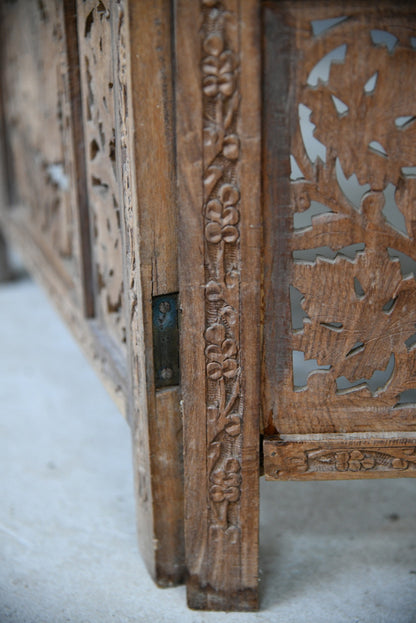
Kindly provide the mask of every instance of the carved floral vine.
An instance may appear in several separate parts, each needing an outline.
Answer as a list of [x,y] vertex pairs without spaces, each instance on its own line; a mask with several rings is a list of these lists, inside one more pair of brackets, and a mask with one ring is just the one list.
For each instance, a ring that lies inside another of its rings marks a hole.
[[403,448],[380,448],[342,449],[324,450],[305,452],[306,467],[306,471],[316,471],[316,466],[327,467],[325,471],[354,472],[382,469],[382,470],[403,471],[416,468],[416,449],[413,447]]
[[236,124],[239,103],[238,82],[238,54],[231,41],[229,27],[237,17],[227,9],[226,2],[202,0],[203,22],[201,48],[201,87],[203,95],[203,126],[204,196],[206,279],[205,293],[206,341],[205,355],[206,359],[209,456],[209,492],[211,504],[211,523],[226,528],[230,525],[239,525],[235,507],[240,497],[241,469],[239,454],[241,431],[242,404],[240,395],[239,330],[238,322],[239,314],[238,293],[230,288],[239,273],[239,208],[240,194],[236,179],[236,166],[239,157],[240,145]]
[[416,449],[413,445],[405,446],[386,446],[380,447],[362,447],[357,448],[345,447],[303,449],[294,452],[283,447],[279,451],[273,450],[270,456],[277,457],[272,459],[272,466],[271,470],[276,476],[281,477],[285,474],[302,474],[324,472],[354,473],[376,471],[387,471],[400,472],[416,470]]

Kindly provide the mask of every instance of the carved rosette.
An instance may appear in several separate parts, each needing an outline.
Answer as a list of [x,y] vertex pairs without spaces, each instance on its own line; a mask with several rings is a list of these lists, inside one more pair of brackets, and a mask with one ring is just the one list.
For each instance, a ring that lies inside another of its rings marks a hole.
[[238,526],[238,502],[240,497],[241,471],[240,457],[242,404],[240,391],[239,298],[240,254],[239,238],[240,196],[236,169],[239,156],[239,138],[237,132],[237,118],[239,107],[238,74],[238,50],[233,37],[237,16],[227,7],[227,3],[204,0],[202,4],[203,24],[201,32],[201,86],[203,94],[203,133],[204,200],[205,280],[205,346],[207,402],[207,424],[209,472],[210,525],[220,527]]

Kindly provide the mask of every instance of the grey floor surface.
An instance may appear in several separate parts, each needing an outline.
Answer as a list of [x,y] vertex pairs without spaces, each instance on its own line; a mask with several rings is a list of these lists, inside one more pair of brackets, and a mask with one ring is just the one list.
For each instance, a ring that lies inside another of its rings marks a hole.
[[38,287],[28,280],[0,286],[0,623],[218,622],[347,623],[416,623],[416,481],[411,479],[376,481],[312,483],[262,483],[261,520],[261,571],[262,611],[254,614],[198,613],[185,608],[185,588],[157,589],[147,575],[136,545],[129,429],[67,331]]

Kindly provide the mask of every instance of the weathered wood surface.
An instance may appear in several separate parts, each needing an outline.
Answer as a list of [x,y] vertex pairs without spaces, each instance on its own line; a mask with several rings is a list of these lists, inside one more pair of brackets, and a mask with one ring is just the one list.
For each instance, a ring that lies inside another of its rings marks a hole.
[[314,480],[376,478],[416,477],[416,433],[384,434],[365,435],[360,434],[312,435],[289,435],[281,439],[268,438],[264,442],[264,466],[266,480]]
[[256,3],[235,1],[190,3],[180,0],[176,8],[177,114],[177,137],[180,233],[180,292],[182,312],[182,383],[184,418],[185,500],[185,535],[188,575],[188,603],[192,608],[250,610],[258,607],[257,568],[258,495],[259,335],[260,270],[259,143],[260,130],[258,13]]
[[[152,575],[161,586],[181,582],[184,572],[182,442],[179,386],[155,391],[152,348],[152,296],[177,292],[177,251],[175,215],[170,29],[170,6],[168,2],[130,4],[126,0],[50,1],[28,4],[23,0],[3,7],[2,61],[6,130],[3,143],[10,187],[0,219],[8,238],[15,243],[30,271],[41,281],[131,425],[141,548]],[[71,240],[70,252],[62,247],[62,241]],[[49,166],[55,179],[44,178]]]
[[[415,328],[416,324],[415,239],[415,158],[416,8],[408,3],[347,3],[342,6],[301,3],[269,3],[265,11],[266,44],[264,78],[264,159],[265,227],[264,429],[271,435],[371,431],[416,431]],[[331,54],[332,61],[325,65],[322,59]]]
[[152,297],[178,292],[174,147],[173,132],[171,18],[168,2],[147,0],[139,3],[117,3],[118,18],[113,23],[113,33],[118,33],[120,47],[114,48],[113,53],[118,60],[117,77],[119,84],[116,107],[119,121],[118,144],[120,173],[125,196],[123,229],[125,256],[124,276],[125,280],[130,377],[128,414],[132,430],[139,541],[141,550],[150,572],[159,585],[168,586],[183,581],[185,571],[183,523],[183,468],[182,419],[180,409],[180,390],[179,386],[156,390],[154,376],[152,309]]

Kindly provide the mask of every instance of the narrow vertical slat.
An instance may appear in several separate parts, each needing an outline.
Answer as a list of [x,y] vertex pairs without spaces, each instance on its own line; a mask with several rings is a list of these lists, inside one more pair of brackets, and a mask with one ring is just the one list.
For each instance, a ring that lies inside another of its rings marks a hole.
[[182,423],[179,386],[156,390],[154,383],[152,297],[178,292],[174,150],[171,70],[172,54],[170,39],[171,9],[168,0],[133,2],[115,0],[111,6],[116,124],[116,143],[120,196],[128,356],[130,365],[128,417],[132,430],[139,545],[149,571],[159,586],[170,586],[183,581],[184,569]]

